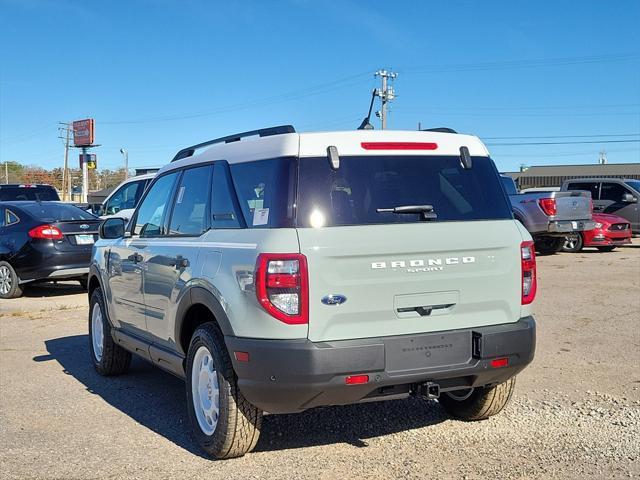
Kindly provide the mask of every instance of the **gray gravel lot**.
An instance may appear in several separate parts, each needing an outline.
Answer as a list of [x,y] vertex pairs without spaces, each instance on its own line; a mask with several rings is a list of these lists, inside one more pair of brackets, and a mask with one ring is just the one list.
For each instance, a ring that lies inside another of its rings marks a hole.
[[183,382],[139,360],[134,362],[130,374],[115,378],[100,378],[90,366],[88,355],[86,295],[73,283],[33,288],[20,300],[0,300],[0,478],[343,478],[626,478],[640,476],[640,241],[631,246],[608,253],[592,251],[539,258],[539,290],[536,312],[539,330],[537,356],[533,364],[519,376],[515,399],[502,414],[480,423],[466,423],[450,419],[436,403],[415,399],[319,409],[297,415],[267,416],[256,452],[235,460],[216,462],[204,457],[189,432]]

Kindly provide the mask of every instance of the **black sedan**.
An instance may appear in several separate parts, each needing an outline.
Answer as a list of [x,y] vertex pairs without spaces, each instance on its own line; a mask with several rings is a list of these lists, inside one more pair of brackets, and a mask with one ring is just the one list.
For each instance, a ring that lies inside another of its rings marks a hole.
[[72,205],[53,201],[45,202],[31,201],[0,202],[0,298],[13,298],[21,296],[24,286],[32,282],[58,280],[78,280],[85,287],[93,244],[97,239],[100,219]]

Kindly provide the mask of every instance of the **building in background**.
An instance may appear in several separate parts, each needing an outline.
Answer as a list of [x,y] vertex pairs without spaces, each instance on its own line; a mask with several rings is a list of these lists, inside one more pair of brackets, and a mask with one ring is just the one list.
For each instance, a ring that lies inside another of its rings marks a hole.
[[640,179],[640,163],[627,163],[625,164],[595,164],[573,165],[550,165],[532,166],[522,171],[516,172],[504,172],[504,174],[512,177],[520,189],[548,187],[560,187],[565,180],[575,178],[593,178],[597,177],[604,178],[617,178]]

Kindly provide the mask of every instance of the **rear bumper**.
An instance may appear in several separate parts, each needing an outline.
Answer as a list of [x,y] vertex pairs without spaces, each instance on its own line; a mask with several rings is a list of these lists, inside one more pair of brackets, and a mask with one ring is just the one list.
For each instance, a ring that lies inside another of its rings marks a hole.
[[560,221],[553,221],[549,222],[548,232],[553,233],[569,233],[581,231],[586,231],[591,230],[595,228],[595,222],[591,220],[581,220],[567,221],[564,220]]
[[20,253],[17,257],[12,260],[12,264],[16,270],[21,283],[26,283],[38,280],[59,280],[71,278],[78,278],[88,275],[91,256],[91,252],[83,251],[67,252],[55,250],[54,248],[45,248],[39,249],[31,247],[26,251]]
[[[533,317],[526,317],[514,323],[424,334],[315,343],[307,340],[269,340],[229,337],[225,339],[238,379],[239,387],[247,400],[263,410],[273,413],[292,413],[319,406],[336,405],[403,397],[415,392],[418,386],[426,382],[436,382],[442,391],[502,383],[518,373],[532,361],[535,348],[535,322]],[[368,384],[348,385],[344,381],[348,375],[369,375]],[[508,357],[508,366],[495,369],[490,366],[491,358]],[[239,351],[249,353],[249,362],[237,362],[234,353]]]

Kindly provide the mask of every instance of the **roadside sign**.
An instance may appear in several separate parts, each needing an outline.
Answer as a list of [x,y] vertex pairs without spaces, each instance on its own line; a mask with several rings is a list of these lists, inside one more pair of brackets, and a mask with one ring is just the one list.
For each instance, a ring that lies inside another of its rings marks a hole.
[[96,169],[97,167],[97,159],[96,154],[80,154],[79,157],[79,165],[81,170],[83,167],[83,163],[86,162],[87,164],[87,168],[90,169]]
[[73,121],[73,130],[74,144],[76,147],[83,146],[89,146],[93,144],[94,140],[94,119],[84,119],[84,120]]

